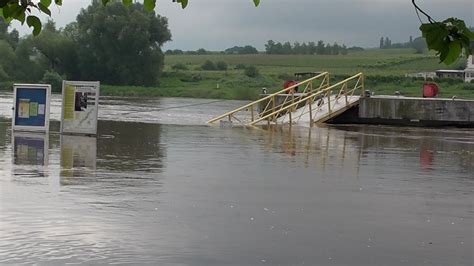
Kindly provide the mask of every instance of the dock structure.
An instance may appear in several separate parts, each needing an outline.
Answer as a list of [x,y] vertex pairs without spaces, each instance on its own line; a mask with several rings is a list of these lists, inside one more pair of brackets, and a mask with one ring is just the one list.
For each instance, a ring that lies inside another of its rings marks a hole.
[[[329,83],[329,73],[323,72],[311,78],[272,94],[266,95],[258,100],[226,113],[209,121],[210,124],[220,121],[225,124],[251,126],[278,124],[296,124],[306,126],[322,123],[337,124],[380,124],[410,126],[447,126],[474,127],[474,100],[450,99],[393,96],[373,96],[365,90],[363,72],[331,85]],[[295,87],[304,88],[300,93],[291,93]]]
[[392,96],[374,96],[370,97],[365,97],[361,98],[357,106],[355,106],[339,116],[327,122],[334,124],[378,124],[408,126],[441,127],[451,126],[460,127],[474,127],[474,100],[466,100],[454,98],[426,98],[414,97]]

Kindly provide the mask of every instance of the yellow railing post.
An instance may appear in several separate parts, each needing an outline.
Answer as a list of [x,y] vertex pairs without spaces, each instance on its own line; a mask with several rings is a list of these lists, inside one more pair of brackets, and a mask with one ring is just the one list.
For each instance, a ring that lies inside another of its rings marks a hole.
[[329,89],[327,98],[328,100],[328,112],[331,113],[331,97],[330,99],[332,92],[332,90],[330,90]]
[[275,96],[273,96],[272,99],[272,105],[273,121],[277,120],[276,119],[275,108],[276,107]]
[[252,105],[250,106],[251,114],[251,120],[253,123],[254,119],[254,105]]
[[365,78],[363,74],[360,76],[361,84],[361,91],[362,89],[361,96],[365,95],[364,94],[365,86]]

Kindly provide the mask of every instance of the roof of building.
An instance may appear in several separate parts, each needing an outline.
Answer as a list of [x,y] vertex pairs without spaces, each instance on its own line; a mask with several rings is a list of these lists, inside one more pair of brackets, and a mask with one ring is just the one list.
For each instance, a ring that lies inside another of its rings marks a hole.
[[464,73],[464,70],[436,70],[437,74],[438,72],[451,73]]

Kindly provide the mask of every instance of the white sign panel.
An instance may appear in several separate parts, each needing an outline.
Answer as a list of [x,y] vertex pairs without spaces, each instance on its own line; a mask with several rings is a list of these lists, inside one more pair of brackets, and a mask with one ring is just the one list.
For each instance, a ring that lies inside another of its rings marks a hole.
[[100,82],[73,81],[63,81],[62,96],[63,94],[61,125],[61,133],[93,135],[97,135],[98,107],[99,102]]

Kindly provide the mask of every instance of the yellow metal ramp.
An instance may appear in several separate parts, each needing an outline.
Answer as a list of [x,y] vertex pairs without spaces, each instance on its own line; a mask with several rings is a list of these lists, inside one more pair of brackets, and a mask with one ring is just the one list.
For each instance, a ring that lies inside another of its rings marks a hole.
[[[232,123],[236,122],[242,125],[249,125],[253,126],[264,123],[268,124],[289,123],[307,123],[311,125],[314,123],[322,123],[338,115],[352,107],[358,104],[360,96],[364,93],[364,74],[360,73],[348,78],[333,85],[329,85],[329,74],[325,72],[312,78],[243,106],[213,119],[207,123],[212,123],[224,120]],[[288,93],[294,88],[299,86],[305,86],[303,92],[298,94]],[[315,89],[312,84],[318,81],[319,86]],[[258,110],[258,105],[262,106],[262,102],[264,107]]]

